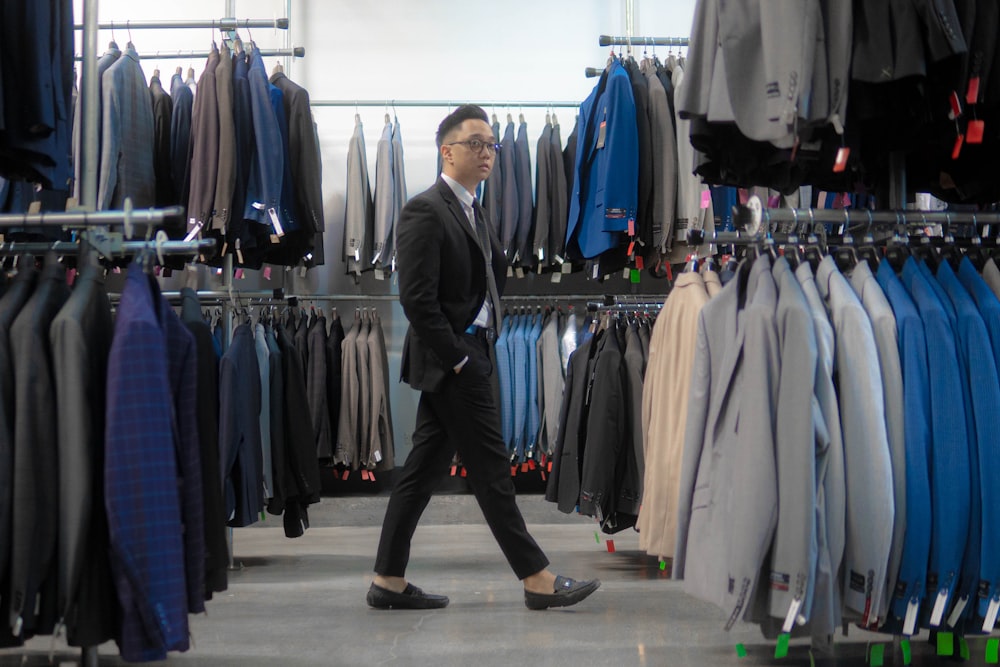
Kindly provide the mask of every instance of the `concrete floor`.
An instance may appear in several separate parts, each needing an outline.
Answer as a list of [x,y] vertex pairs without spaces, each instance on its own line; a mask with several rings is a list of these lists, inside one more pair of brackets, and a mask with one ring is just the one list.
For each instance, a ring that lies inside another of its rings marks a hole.
[[[774,644],[763,639],[755,627],[743,625],[726,634],[722,611],[686,596],[654,560],[638,551],[638,535],[629,530],[613,537],[616,553],[609,553],[603,533],[597,541],[594,524],[579,516],[563,516],[537,496],[524,496],[520,501],[531,531],[553,562],[554,571],[578,578],[600,577],[604,585],[590,598],[574,608],[539,612],[525,609],[523,594],[469,496],[435,497],[415,537],[408,578],[421,588],[451,597],[449,608],[425,612],[371,610],[364,604],[386,498],[327,498],[311,512],[312,526],[302,539],[286,540],[278,522],[235,531],[235,556],[243,568],[231,573],[229,590],[208,603],[208,614],[191,618],[193,650],[172,656],[169,664],[226,667],[342,665],[371,667],[383,665],[507,667],[525,665],[586,667],[593,666],[810,665],[808,642],[793,642],[788,658],[774,660]],[[0,651],[0,665],[78,664],[79,652],[49,638],[36,638],[23,649]],[[814,651],[815,666],[865,665],[866,641],[886,639],[852,629],[850,639],[838,638],[832,652]],[[913,642],[913,666],[941,664],[924,637]],[[100,647],[100,665],[121,665],[114,643]],[[971,641],[972,664],[984,664],[985,638]],[[899,653],[893,661],[891,642],[886,653],[886,665],[903,665]],[[734,647],[741,642],[748,654],[740,659]]]

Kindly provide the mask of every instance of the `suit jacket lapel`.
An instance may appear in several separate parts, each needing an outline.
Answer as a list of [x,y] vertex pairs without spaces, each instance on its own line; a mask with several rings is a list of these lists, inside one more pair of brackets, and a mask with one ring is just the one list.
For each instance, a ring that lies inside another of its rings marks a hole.
[[477,246],[481,246],[478,236],[470,223],[461,203],[449,186],[443,179],[439,178],[437,182],[438,190],[453,215],[454,221],[468,236],[474,240]]

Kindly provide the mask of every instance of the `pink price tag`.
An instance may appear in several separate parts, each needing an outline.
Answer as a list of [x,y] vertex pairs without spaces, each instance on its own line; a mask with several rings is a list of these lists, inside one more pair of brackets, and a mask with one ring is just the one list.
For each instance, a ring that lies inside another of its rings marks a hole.
[[701,194],[700,207],[702,209],[708,209],[711,204],[711,190],[703,190]]
[[244,272],[242,268],[240,268],[235,271],[235,279],[240,280],[244,279]]
[[77,273],[76,269],[69,269],[66,274],[66,281],[68,286],[72,286],[74,284]]
[[265,266],[263,270],[263,276],[265,280],[270,280],[271,278],[271,267],[269,266]]

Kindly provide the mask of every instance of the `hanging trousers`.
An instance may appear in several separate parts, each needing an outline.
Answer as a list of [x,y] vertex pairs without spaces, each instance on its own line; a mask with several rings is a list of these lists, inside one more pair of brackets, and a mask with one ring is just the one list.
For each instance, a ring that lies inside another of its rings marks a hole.
[[411,540],[417,524],[433,493],[447,472],[457,449],[468,472],[468,480],[491,531],[517,577],[523,579],[546,568],[550,562],[527,531],[522,515],[517,506],[507,450],[502,439],[493,347],[481,330],[477,335],[463,334],[471,343],[469,359],[460,373],[447,378],[440,392],[423,392],[420,397],[413,436],[413,446],[391,495],[383,525],[375,567],[376,574],[403,577],[409,558]]

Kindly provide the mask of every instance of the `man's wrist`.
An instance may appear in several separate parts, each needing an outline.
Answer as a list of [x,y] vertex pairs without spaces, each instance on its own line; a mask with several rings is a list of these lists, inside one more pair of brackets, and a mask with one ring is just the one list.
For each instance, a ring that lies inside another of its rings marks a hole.
[[458,364],[453,367],[453,371],[457,374],[461,372],[462,369],[469,359],[470,358],[466,355]]

